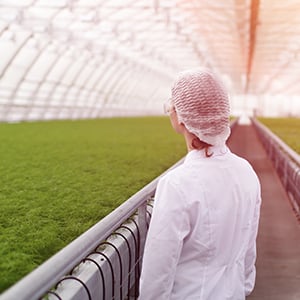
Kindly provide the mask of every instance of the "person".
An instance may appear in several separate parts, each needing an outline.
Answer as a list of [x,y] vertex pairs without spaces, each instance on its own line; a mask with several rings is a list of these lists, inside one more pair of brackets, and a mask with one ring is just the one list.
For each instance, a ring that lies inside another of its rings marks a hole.
[[166,299],[177,300],[223,300],[227,299],[242,300],[253,291],[255,280],[256,241],[260,212],[261,196],[259,179],[248,161],[232,153],[226,144],[230,131],[230,112],[228,95],[220,80],[210,70],[191,70],[180,73],[172,88],[172,93],[167,108],[173,128],[185,138],[188,152],[183,164],[170,171],[159,180],[155,196],[153,210],[145,246],[141,271],[139,300],[162,300]]

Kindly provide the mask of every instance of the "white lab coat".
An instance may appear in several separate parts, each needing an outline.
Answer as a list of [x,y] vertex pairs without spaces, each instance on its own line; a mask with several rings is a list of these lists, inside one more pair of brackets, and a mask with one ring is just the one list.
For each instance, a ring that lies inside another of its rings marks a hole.
[[183,164],[169,172],[160,180],[156,192],[153,211],[145,247],[140,284],[140,300],[162,300],[166,299],[179,300],[241,300],[253,290],[255,278],[256,240],[261,200],[259,180],[248,162],[234,154],[225,146],[211,147],[214,156],[206,158],[204,151],[193,150],[188,153]]

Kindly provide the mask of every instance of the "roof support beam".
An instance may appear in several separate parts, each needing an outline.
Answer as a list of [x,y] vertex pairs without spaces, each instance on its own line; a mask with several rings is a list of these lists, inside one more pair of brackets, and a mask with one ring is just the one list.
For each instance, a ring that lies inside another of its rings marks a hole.
[[249,44],[248,55],[246,80],[245,93],[248,93],[249,85],[250,85],[250,81],[254,52],[256,44],[256,31],[258,23],[259,5],[260,0],[252,0],[251,3],[250,22],[249,31],[250,29],[249,36]]

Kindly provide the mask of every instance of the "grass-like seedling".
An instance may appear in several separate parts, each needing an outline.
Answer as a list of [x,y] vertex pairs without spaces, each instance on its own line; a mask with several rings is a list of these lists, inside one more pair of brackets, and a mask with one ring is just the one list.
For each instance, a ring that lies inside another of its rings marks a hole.
[[259,118],[260,123],[261,122],[265,125],[280,138],[295,151],[299,154],[300,154],[300,118]]
[[0,291],[6,289],[100,220],[145,185],[181,158],[186,153],[185,144],[181,136],[173,132],[167,117],[146,117],[144,118],[122,118],[70,121],[57,121],[11,124],[0,124],[0,201],[1,205],[0,222],[0,276],[1,280]]

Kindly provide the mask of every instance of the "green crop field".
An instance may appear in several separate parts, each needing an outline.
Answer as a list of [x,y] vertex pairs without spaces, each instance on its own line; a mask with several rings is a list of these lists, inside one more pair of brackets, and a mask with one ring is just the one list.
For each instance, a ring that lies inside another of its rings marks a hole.
[[259,118],[259,121],[263,123],[265,125],[280,138],[295,151],[300,154],[300,118]]
[[144,118],[120,118],[93,120],[37,122],[12,124],[0,124],[0,201],[1,205],[0,220],[0,275],[1,281],[0,292],[6,289],[96,223],[145,185],[185,155],[185,144],[181,136],[173,132],[168,119],[164,117],[146,117]]

